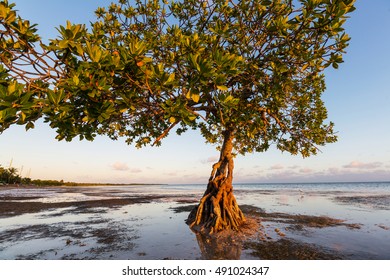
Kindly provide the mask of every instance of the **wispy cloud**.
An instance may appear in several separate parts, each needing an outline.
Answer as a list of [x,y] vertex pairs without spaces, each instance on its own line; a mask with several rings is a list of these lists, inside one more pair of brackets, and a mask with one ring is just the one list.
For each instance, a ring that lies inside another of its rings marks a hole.
[[206,159],[201,160],[202,163],[204,164],[209,163],[213,163],[217,162],[219,158],[217,156],[213,156],[211,157],[210,157]]
[[312,173],[313,173],[313,170],[309,168],[302,168],[298,171],[301,173],[307,174]]
[[340,169],[337,167],[331,167],[327,169],[328,170],[324,172],[330,174],[332,175],[333,174],[338,174],[340,173]]
[[365,163],[358,161],[353,161],[343,166],[344,168],[348,168],[365,169],[373,169],[381,167],[383,164],[380,162],[375,162]]
[[129,170],[129,168],[127,164],[122,162],[118,162],[120,161],[116,162],[113,164],[111,166],[113,170],[121,171],[125,171]]
[[291,169],[297,169],[301,167],[298,165],[293,165],[288,167]]
[[284,169],[284,166],[280,164],[276,164],[272,166],[268,169],[271,170],[279,170]]
[[131,168],[133,169],[129,169],[130,173],[142,173],[143,171],[141,169],[137,168]]

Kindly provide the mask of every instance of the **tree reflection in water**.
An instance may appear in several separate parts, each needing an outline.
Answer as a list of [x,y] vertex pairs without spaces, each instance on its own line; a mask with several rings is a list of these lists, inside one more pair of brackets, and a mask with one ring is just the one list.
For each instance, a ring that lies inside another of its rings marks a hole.
[[232,230],[226,230],[216,233],[210,234],[192,229],[196,236],[201,253],[203,259],[212,260],[236,260],[241,259],[242,250],[244,242],[257,239],[264,240],[264,227],[261,223],[261,218],[255,215],[260,208],[245,205],[241,208],[245,210],[246,222],[242,224],[239,232]]
[[234,233],[230,234],[225,234],[211,235],[200,233],[196,233],[197,240],[203,259],[212,260],[235,260],[240,259],[241,255],[242,247],[242,240],[235,235]]

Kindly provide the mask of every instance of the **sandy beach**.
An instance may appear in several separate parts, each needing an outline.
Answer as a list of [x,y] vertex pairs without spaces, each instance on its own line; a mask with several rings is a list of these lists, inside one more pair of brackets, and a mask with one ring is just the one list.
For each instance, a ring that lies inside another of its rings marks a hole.
[[258,226],[250,234],[245,232],[241,235],[229,234],[215,238],[193,233],[185,222],[189,212],[197,203],[205,190],[200,186],[189,185],[147,186],[118,186],[21,188],[4,186],[0,188],[0,259],[120,259],[299,259],[390,259],[390,184],[385,184],[371,188],[326,186],[315,188],[296,185],[292,186],[237,186],[235,190],[237,200],[246,216]]

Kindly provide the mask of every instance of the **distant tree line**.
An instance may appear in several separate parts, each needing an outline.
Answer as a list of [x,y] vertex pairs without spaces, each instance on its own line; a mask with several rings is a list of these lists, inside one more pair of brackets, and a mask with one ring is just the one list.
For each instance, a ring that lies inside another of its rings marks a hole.
[[123,184],[103,183],[86,183],[68,182],[64,182],[64,180],[51,180],[33,179],[26,177],[22,177],[20,172],[17,168],[11,167],[6,168],[0,165],[0,186],[5,185],[22,185],[45,186],[103,186],[114,185],[118,186],[129,185],[156,185],[154,184],[130,183]]
[[58,186],[63,185],[65,184],[63,180],[60,181],[56,180],[41,180],[39,179],[33,180],[30,178],[26,177],[22,177],[18,169],[11,166],[7,168],[3,167],[0,164],[0,185],[11,185],[9,184],[16,185],[27,185],[46,186],[50,185],[51,186]]
[[18,184],[22,183],[23,178],[18,174],[18,170],[17,169],[13,167],[5,168],[1,166],[0,167],[0,183],[7,184]]

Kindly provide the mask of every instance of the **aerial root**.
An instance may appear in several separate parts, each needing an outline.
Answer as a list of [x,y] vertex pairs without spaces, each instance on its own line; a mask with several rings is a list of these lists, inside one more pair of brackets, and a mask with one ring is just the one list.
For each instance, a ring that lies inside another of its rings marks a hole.
[[217,189],[213,188],[214,184],[210,186],[201,200],[197,208],[195,218],[194,216],[192,222],[189,216],[189,223],[191,228],[199,227],[203,231],[207,231],[210,233],[214,233],[226,229],[230,229],[238,231],[240,226],[245,222],[244,216],[238,205],[234,196],[230,188],[224,183]]

